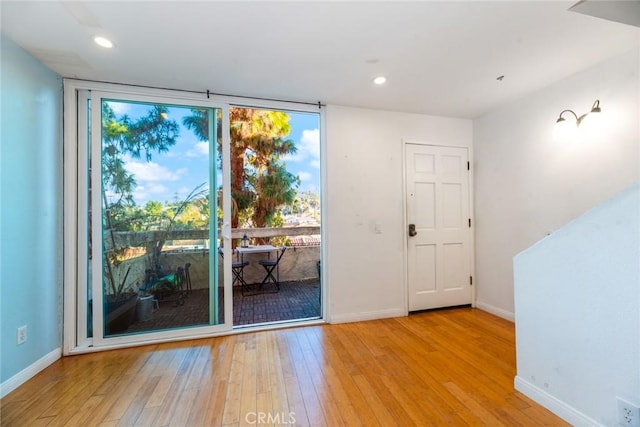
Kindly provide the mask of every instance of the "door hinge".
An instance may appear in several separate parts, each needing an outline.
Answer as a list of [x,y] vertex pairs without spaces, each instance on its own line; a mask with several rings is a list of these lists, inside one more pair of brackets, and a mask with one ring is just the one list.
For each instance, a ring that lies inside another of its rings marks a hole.
[[472,276],[469,277],[470,281],[470,285],[473,285],[473,281]]
[[468,222],[469,229],[471,226],[471,220],[469,217]]
[[467,170],[470,170],[470,163],[471,162],[467,161]]

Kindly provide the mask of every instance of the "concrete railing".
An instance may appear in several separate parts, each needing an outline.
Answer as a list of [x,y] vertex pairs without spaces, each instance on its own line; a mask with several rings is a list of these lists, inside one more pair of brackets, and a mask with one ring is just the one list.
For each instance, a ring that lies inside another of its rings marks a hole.
[[[115,247],[134,247],[151,245],[158,241],[177,240],[205,240],[209,239],[209,229],[202,229],[200,230],[174,230],[166,231],[158,230],[135,232],[117,232],[109,233],[105,239],[105,250],[109,250]],[[259,228],[244,228],[232,229],[232,239],[240,239],[245,235],[250,238],[264,238],[284,236],[293,236],[316,235],[320,235],[320,226],[303,226],[301,227],[281,227]]]
[[[165,272],[172,272],[188,263],[191,264],[190,273],[193,289],[206,288],[209,282],[209,248],[204,245],[180,245],[181,241],[208,242],[209,230],[174,230],[170,231],[115,232],[104,241],[106,249],[113,247],[109,242],[115,242],[116,246],[129,248],[127,259],[117,266],[111,267],[117,279],[123,277],[128,269],[127,287],[136,288],[144,283],[146,270],[155,268],[153,261],[152,249],[156,242],[162,240],[166,242],[159,259],[160,264]],[[288,246],[279,264],[279,276],[281,281],[293,281],[319,279],[318,264],[320,257],[320,246]],[[232,229],[232,238],[240,239],[245,235],[250,238],[264,238],[288,236],[320,235],[320,226],[307,226],[305,227],[293,227]],[[244,260],[249,262],[244,271],[244,278],[249,283],[259,282],[264,278],[265,270],[259,263],[260,259],[266,258],[269,254],[267,253],[245,254]],[[218,281],[220,287],[224,284],[222,257],[217,255],[219,277]]]

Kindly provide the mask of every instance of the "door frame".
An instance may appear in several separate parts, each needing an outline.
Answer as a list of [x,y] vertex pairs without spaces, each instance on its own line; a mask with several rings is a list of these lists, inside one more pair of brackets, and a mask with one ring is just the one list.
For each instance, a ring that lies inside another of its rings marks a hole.
[[403,226],[403,257],[404,309],[405,315],[409,315],[409,296],[410,298],[409,285],[408,245],[409,243],[408,234],[407,183],[407,177],[408,167],[406,158],[408,145],[416,145],[436,147],[461,148],[468,150],[468,159],[470,167],[469,180],[469,215],[472,224],[470,240],[471,250],[470,269],[472,277],[471,296],[471,306],[475,308],[477,295],[476,289],[477,283],[475,269],[475,226],[474,203],[474,172],[473,149],[472,145],[446,144],[429,142],[417,140],[401,139],[402,163],[402,210],[403,216],[402,220]]

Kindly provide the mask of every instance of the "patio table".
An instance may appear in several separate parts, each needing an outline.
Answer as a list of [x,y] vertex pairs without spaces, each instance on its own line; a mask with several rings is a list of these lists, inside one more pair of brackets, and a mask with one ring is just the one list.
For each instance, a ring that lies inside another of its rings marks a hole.
[[245,253],[269,253],[274,252],[279,249],[271,245],[256,245],[258,246],[240,247],[236,247],[236,251],[242,258]]
[[[274,267],[276,267],[279,262],[279,258],[277,255],[277,253],[280,249],[272,245],[255,245],[257,246],[241,247],[236,247],[236,255],[241,257],[239,261],[244,262],[244,255],[254,253],[267,253],[270,260],[272,251],[275,255],[276,262]],[[274,269],[270,267],[268,270],[265,266],[266,273],[264,279],[259,284],[261,289],[268,280],[273,270]],[[273,281],[279,291],[279,278]]]

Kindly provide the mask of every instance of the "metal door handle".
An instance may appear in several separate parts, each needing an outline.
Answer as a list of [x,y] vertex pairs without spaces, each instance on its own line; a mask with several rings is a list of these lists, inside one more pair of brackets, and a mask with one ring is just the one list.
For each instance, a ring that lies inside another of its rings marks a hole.
[[412,237],[416,235],[417,235],[417,233],[416,229],[415,224],[409,224],[409,236]]

